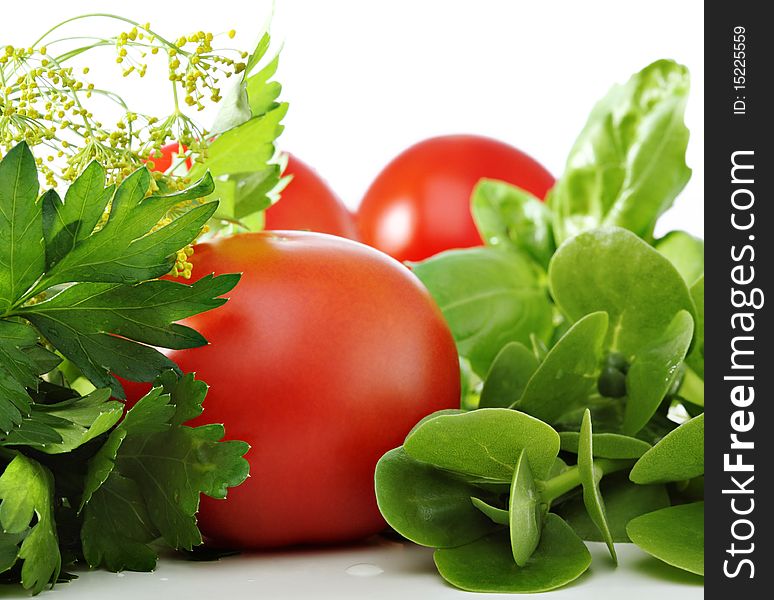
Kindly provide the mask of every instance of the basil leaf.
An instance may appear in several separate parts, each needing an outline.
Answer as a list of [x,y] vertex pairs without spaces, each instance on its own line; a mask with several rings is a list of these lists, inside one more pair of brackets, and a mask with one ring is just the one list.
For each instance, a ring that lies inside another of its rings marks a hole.
[[690,177],[691,172],[684,162],[689,134],[683,120],[689,86],[688,69],[670,60],[661,60],[651,64],[635,75],[624,85],[615,86],[595,107],[569,155],[564,173],[548,197],[554,213],[554,232],[558,243],[562,242],[581,232],[603,225],[625,227],[644,239],[650,237],[658,217],[669,208]]
[[614,543],[606,515],[605,507],[599,485],[603,472],[595,466],[593,459],[594,455],[591,418],[591,412],[586,408],[581,426],[578,449],[578,471],[582,486],[584,504],[591,520],[597,527],[610,552],[613,561],[617,564],[617,558]]
[[690,287],[690,293],[696,308],[695,336],[693,348],[686,359],[686,362],[691,369],[697,373],[704,380],[704,277],[703,275]]
[[644,551],[670,565],[700,575],[704,575],[704,501],[690,504],[671,506],[635,518],[627,525],[627,532],[632,541]]
[[427,420],[411,432],[404,442],[405,451],[415,459],[454,472],[506,482],[510,482],[521,451],[524,450],[535,477],[542,480],[550,470],[559,451],[559,436],[550,426],[526,414],[507,409],[490,408],[459,414],[446,414]]
[[688,480],[703,474],[704,470],[704,413],[684,423],[668,434],[651,449],[642,456],[631,470],[630,477],[633,482],[643,484]]
[[704,241],[683,231],[672,231],[654,242],[654,247],[662,254],[669,259],[681,275],[689,287],[693,284],[704,274]]
[[526,454],[523,449],[519,455],[514,469],[509,498],[509,527],[512,555],[516,564],[522,567],[526,566],[530,558],[540,542],[543,525],[543,509]]
[[385,454],[376,465],[375,484],[377,504],[385,520],[399,533],[417,544],[437,548],[459,546],[476,540],[493,531],[496,526],[471,503],[471,495],[482,495],[486,492],[446,472],[411,458],[403,448],[397,448]]
[[538,547],[523,568],[515,564],[511,552],[509,535],[505,531],[492,534],[470,544],[455,548],[435,550],[434,559],[439,572],[444,579],[453,585],[466,591],[496,593],[523,593],[544,592],[561,587],[575,580],[589,568],[591,561],[591,555],[586,547],[569,526],[557,515],[548,513]]
[[469,360],[474,371],[481,377],[485,376],[498,353],[508,342],[518,342],[529,346],[531,335],[546,342],[552,331],[552,307],[538,269],[532,260],[518,253],[503,252],[492,248],[474,248],[444,252],[413,266],[414,272],[425,285],[439,306],[454,336],[460,354]]
[[545,421],[552,422],[576,407],[587,399],[595,385],[602,353],[602,348],[608,328],[608,315],[604,312],[594,312],[579,319],[550,350],[527,384],[522,397],[513,405],[518,409]]
[[490,246],[517,250],[529,256],[543,268],[547,268],[555,249],[551,225],[551,214],[546,205],[530,193],[518,187],[499,181],[483,179],[474,188],[471,199],[471,208],[474,220],[483,239]]
[[[624,543],[631,541],[626,532],[626,525],[634,518],[646,513],[652,512],[670,505],[670,500],[665,485],[637,485],[629,481],[625,474],[619,473],[604,477],[600,483],[600,490],[605,502],[605,514],[613,542]],[[589,516],[582,497],[575,497],[555,507],[556,512],[568,522],[574,530],[583,540],[599,542],[605,541],[599,529]]]
[[482,387],[478,407],[483,408],[508,408],[520,399],[530,378],[538,367],[538,361],[532,351],[522,344],[517,342],[511,342],[503,347],[494,360]]
[[618,228],[593,230],[579,235],[565,243],[553,257],[549,271],[549,279],[554,298],[562,311],[574,322],[594,311],[608,312],[609,320],[606,347],[612,351],[623,353],[629,360],[653,339],[662,335],[679,311],[686,310],[693,315],[695,310],[687,288],[681,276],[667,259],[631,232]]
[[686,311],[680,311],[663,333],[638,351],[626,376],[627,400],[623,424],[623,432],[628,435],[634,435],[647,424],[671,388],[679,373],[678,368],[685,357],[693,337],[694,326],[692,316]]
[[[593,456],[598,458],[621,459],[632,459],[639,458],[653,446],[644,441],[633,437],[612,433],[592,433]],[[560,432],[561,450],[578,454],[580,433],[576,432]]]

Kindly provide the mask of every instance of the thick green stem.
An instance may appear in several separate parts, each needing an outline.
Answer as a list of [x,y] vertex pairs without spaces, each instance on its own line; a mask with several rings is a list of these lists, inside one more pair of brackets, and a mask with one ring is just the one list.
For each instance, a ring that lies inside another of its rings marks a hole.
[[[541,494],[544,502],[549,504],[557,498],[581,485],[581,481],[578,467],[575,466],[554,477],[543,482],[541,486]],[[603,459],[602,458],[594,460],[594,468],[603,475],[631,468],[636,461],[630,460],[625,460]]]

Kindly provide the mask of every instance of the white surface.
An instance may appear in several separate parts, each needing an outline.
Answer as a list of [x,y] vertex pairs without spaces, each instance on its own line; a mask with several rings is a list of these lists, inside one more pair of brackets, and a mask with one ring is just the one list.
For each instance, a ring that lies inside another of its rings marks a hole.
[[[278,76],[284,87],[283,98],[291,103],[280,145],[315,167],[350,207],[356,206],[371,181],[391,158],[411,144],[432,135],[456,132],[486,134],[506,141],[539,158],[556,175],[560,175],[569,149],[594,104],[614,82],[619,82],[657,58],[671,57],[689,66],[694,84],[686,118],[692,135],[687,159],[695,175],[660,229],[681,228],[703,235],[703,80],[703,3],[698,0],[657,0],[629,5],[618,0],[475,0],[368,0],[277,0],[273,36],[284,45]],[[45,1],[45,11],[36,3],[37,18],[29,18],[28,3],[7,2],[0,23],[0,42],[28,45],[49,25],[75,14],[95,11],[120,13],[144,23],[149,20],[156,30],[170,37],[201,29],[223,32],[236,27],[235,47],[248,49],[271,13],[272,0],[188,0],[181,2],[94,0]],[[120,88],[130,105],[139,109],[158,109],[160,93],[134,80]],[[115,69],[114,54],[105,53],[105,63]]]
[[[164,559],[156,572],[111,574],[104,572],[82,573],[79,579],[67,584],[58,585],[50,596],[54,600],[236,600],[261,598],[275,600],[432,600],[519,598],[513,595],[485,595],[466,593],[449,586],[437,575],[429,549],[378,538],[356,547],[237,556],[222,559],[218,562],[192,562]],[[593,562],[590,570],[574,583],[549,593],[529,595],[529,599],[547,597],[551,600],[603,600],[624,598],[628,600],[697,600],[704,597],[702,578],[674,569],[648,556],[630,544],[618,544],[619,567],[614,569],[604,544],[590,543]],[[0,586],[0,598],[17,595],[18,591]]]

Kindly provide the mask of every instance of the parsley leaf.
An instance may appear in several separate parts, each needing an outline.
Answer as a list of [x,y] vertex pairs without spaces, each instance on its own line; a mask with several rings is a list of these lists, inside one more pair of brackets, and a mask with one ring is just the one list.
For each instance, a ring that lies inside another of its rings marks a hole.
[[[5,565],[10,564],[9,541],[23,537],[17,558],[23,561],[21,576],[22,585],[36,593],[41,591],[49,581],[57,579],[61,566],[61,558],[54,520],[54,479],[50,471],[36,461],[17,453],[0,477],[0,524],[5,535],[0,545],[0,558],[4,554]],[[8,541],[7,535],[16,537]]]
[[249,230],[260,228],[263,223],[261,211],[269,207],[276,194],[287,182],[282,177],[283,166],[277,162],[275,141],[284,129],[281,122],[288,110],[288,104],[277,100],[281,91],[281,84],[269,80],[275,75],[278,64],[278,55],[256,72],[258,65],[266,55],[270,45],[270,37],[265,34],[248,60],[242,79],[224,99],[213,128],[219,136],[209,145],[206,160],[193,166],[189,174],[193,178],[199,177],[208,170],[216,180],[215,196],[221,201],[212,226],[218,226],[218,219],[226,226],[235,223]]
[[[200,334],[173,322],[216,307],[226,301],[220,297],[237,283],[238,275],[206,277],[189,286],[169,281],[148,281],[169,272],[178,250],[195,239],[217,208],[217,203],[198,200],[214,191],[213,178],[206,172],[192,187],[170,194],[149,194],[152,177],[146,168],[137,169],[116,188],[105,186],[105,170],[96,163],[91,163],[69,188],[63,201],[51,190],[37,200],[37,169],[26,143],[20,143],[0,163],[0,212],[8,221],[9,238],[0,238],[0,264],[8,266],[0,280],[0,401],[0,430],[8,432],[30,413],[27,389],[35,389],[42,368],[52,369],[55,363],[42,347],[26,353],[38,344],[38,333],[63,356],[70,360],[95,387],[108,388],[121,399],[124,391],[113,374],[137,381],[151,381],[163,371],[177,367],[154,347],[189,348],[207,343]],[[25,326],[17,317],[25,318],[35,329]]]
[[156,554],[147,544],[160,536],[172,548],[189,550],[202,541],[195,518],[201,492],[215,498],[225,498],[227,488],[239,484],[247,477],[248,465],[243,456],[248,450],[247,443],[236,441],[221,441],[225,430],[218,424],[190,427],[182,423],[200,414],[207,387],[190,374],[178,379],[172,371],[160,376],[156,386],[131,409],[90,462],[81,506],[84,516],[84,526],[81,533],[84,554],[90,567],[103,566],[110,570],[147,570],[155,565]]

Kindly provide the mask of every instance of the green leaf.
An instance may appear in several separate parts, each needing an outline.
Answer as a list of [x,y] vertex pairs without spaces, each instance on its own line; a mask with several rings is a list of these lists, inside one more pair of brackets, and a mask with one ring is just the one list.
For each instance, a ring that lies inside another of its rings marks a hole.
[[37,389],[39,370],[35,362],[25,350],[35,346],[38,340],[37,336],[33,330],[22,323],[4,320],[0,320],[0,431],[6,433],[22,422],[22,416],[29,414],[30,406],[30,399],[26,388]]
[[449,473],[413,459],[400,447],[385,454],[376,465],[375,484],[377,504],[385,520],[399,533],[417,544],[437,548],[459,546],[480,538],[494,530],[496,526],[471,503],[471,495],[490,497],[488,493]]
[[[40,418],[33,414],[32,416],[24,417],[19,425],[12,429],[0,442],[0,446],[25,446],[32,447],[43,450],[47,447],[62,443],[63,438],[51,424],[46,422],[41,422]],[[60,425],[67,425],[57,419],[55,424]]]
[[704,470],[704,413],[684,423],[668,434],[650,450],[642,456],[634,466],[630,474],[631,481],[642,484],[688,480],[703,474]]
[[53,404],[44,405],[38,404],[34,405],[32,413],[32,419],[43,417],[53,418],[59,421],[50,426],[61,438],[60,442],[47,444],[40,448],[44,453],[57,454],[68,452],[107,432],[119,421],[123,414],[124,403],[111,399],[111,389],[102,388],[82,397]]
[[13,567],[16,563],[18,557],[19,547],[27,532],[26,530],[20,533],[9,533],[0,531],[0,574],[4,573]]
[[176,282],[164,280],[151,280],[132,286],[108,283],[86,283],[73,285],[51,299],[20,310],[19,313],[34,322],[42,315],[51,320],[79,330],[84,333],[109,333],[151,345],[175,349],[191,348],[206,344],[206,340],[195,330],[172,322],[219,307],[227,301],[221,296],[232,290],[241,277],[237,273],[218,276],[206,275],[189,286]]
[[16,454],[0,477],[0,524],[4,533],[17,534],[27,531],[18,553],[18,559],[23,561],[21,572],[21,581],[24,588],[36,594],[43,590],[46,585],[57,580],[61,566],[61,560],[54,516],[54,479],[50,471],[36,461],[21,454]]
[[191,205],[168,224],[151,231],[172,208],[188,200],[209,195],[214,187],[211,177],[207,174],[187,190],[169,195],[155,195],[146,197],[150,184],[150,173],[143,166],[123,181],[114,194],[108,219],[103,227],[79,242],[47,272],[43,280],[48,287],[67,282],[97,282],[134,283],[159,277],[167,273],[174,262],[175,253],[196,238],[217,207],[215,202]]
[[428,420],[413,430],[404,442],[405,451],[414,459],[456,472],[501,481],[510,482],[521,451],[525,451],[532,471],[538,479],[544,478],[551,469],[559,449],[559,436],[550,426],[537,419],[515,410],[492,408],[457,414],[444,414]]
[[670,565],[700,575],[704,575],[704,501],[690,504],[671,506],[637,517],[628,523],[627,532],[632,541],[644,551]]
[[[202,542],[195,518],[201,493],[216,498],[225,498],[227,488],[240,484],[247,476],[248,464],[243,457],[249,447],[242,441],[221,441],[224,434],[223,425],[206,425],[194,428],[179,424],[182,419],[201,411],[202,389],[189,378],[176,383],[167,375],[161,378],[162,385],[171,391],[156,387],[138,402],[111,433],[105,444],[91,460],[85,480],[82,507],[85,522],[92,522],[95,526],[82,529],[81,537],[87,562],[93,567],[101,565],[111,569],[148,567],[150,553],[142,548],[149,540],[159,536],[172,548],[190,549]],[[142,502],[143,510],[136,509],[134,517],[114,513]],[[120,493],[126,493],[121,503],[111,498]],[[127,551],[122,551],[121,540],[127,543]]]
[[688,366],[704,380],[704,279],[703,275],[690,287],[690,293],[696,308],[695,336],[693,348],[686,359]]
[[587,400],[595,385],[602,354],[602,348],[608,328],[608,315],[603,312],[595,312],[587,315],[578,320],[551,349],[528,382],[522,396],[513,406],[518,409],[542,420],[552,422]]
[[496,593],[523,593],[544,592],[561,587],[576,579],[587,570],[591,562],[591,556],[585,545],[561,518],[553,514],[548,514],[539,545],[523,568],[514,563],[511,551],[509,535],[505,531],[492,534],[470,544],[455,548],[435,550],[434,559],[441,576],[453,585],[466,591]]
[[0,315],[11,308],[29,289],[43,272],[45,267],[45,249],[43,241],[43,223],[41,204],[38,200],[38,177],[33,155],[25,142],[21,142],[9,151],[0,162]]
[[164,370],[177,368],[170,360],[150,346],[173,348],[189,348],[206,344],[206,340],[194,330],[172,322],[218,307],[227,300],[221,296],[231,290],[239,280],[238,274],[216,276],[207,275],[190,286],[166,280],[147,281],[133,286],[109,283],[79,283],[69,287],[49,300],[23,308],[18,313],[33,324],[66,357],[79,367],[94,385],[110,387],[118,397],[123,397],[123,391],[111,373],[136,381],[151,381]]
[[120,337],[102,333],[85,333],[66,323],[51,318],[47,315],[27,314],[28,318],[49,341],[59,349],[61,353],[79,368],[92,384],[110,388],[116,397],[124,398],[123,389],[111,373],[135,381],[149,381],[165,370],[178,368],[172,361],[155,349]]
[[279,82],[268,81],[276,74],[280,55],[276,55],[264,68],[246,79],[246,90],[250,108],[252,115],[257,116],[265,114],[274,108],[278,106],[276,101],[280,94],[282,87]]
[[632,362],[626,377],[627,400],[623,424],[623,433],[630,435],[635,434],[647,424],[673,385],[679,373],[679,367],[685,357],[692,340],[694,328],[693,319],[689,313],[683,310],[678,313],[664,332],[640,349]]
[[538,269],[530,259],[517,253],[502,252],[492,248],[474,248],[444,252],[413,266],[414,272],[426,286],[441,309],[454,336],[460,355],[468,359],[476,373],[484,378],[498,353],[508,342],[519,342],[529,347],[532,335],[546,342],[552,331],[552,307]]
[[519,342],[512,342],[505,345],[497,355],[491,366],[482,388],[479,403],[479,408],[507,408],[514,404],[522,395],[529,379],[538,367],[538,361],[531,350]]
[[[259,72],[244,80],[227,99],[232,114],[223,114],[217,127],[224,132],[209,145],[207,159],[202,163],[194,165],[189,175],[196,178],[208,170],[218,179],[216,196],[223,202],[215,216],[223,223],[236,224],[251,231],[260,229],[262,225],[261,211],[269,207],[275,194],[281,187],[281,166],[276,159],[275,139],[283,132],[282,120],[287,112],[288,104],[275,102],[281,88],[277,83],[268,81],[277,66],[275,59]],[[268,48],[268,36],[262,39],[251,59],[254,67]],[[217,227],[217,221],[210,225]],[[251,117],[241,122],[246,116]]]
[[149,545],[160,534],[152,523],[138,484],[133,480],[112,472],[91,499],[84,516],[81,534],[83,552],[87,562],[92,567],[101,566],[110,571],[132,570],[137,571],[151,571],[156,567],[157,554]]
[[550,285],[557,305],[573,322],[592,312],[601,311],[608,312],[609,324],[606,345],[610,350],[624,354],[629,360],[653,339],[662,335],[679,311],[684,310],[694,314],[693,303],[683,279],[669,261],[650,246],[630,232],[619,228],[590,230],[573,238],[560,247],[552,260],[549,272]]
[[471,207],[474,220],[483,239],[490,246],[516,250],[524,253],[544,268],[547,268],[551,257],[556,249],[551,228],[551,214],[546,205],[527,191],[504,182],[486,179],[481,179],[472,192]]
[[175,411],[169,421],[172,426],[182,425],[186,422],[194,419],[202,414],[204,409],[203,405],[208,389],[207,384],[203,381],[195,379],[194,373],[188,373],[179,378],[173,371],[166,371],[157,378],[156,385],[160,385],[165,393],[170,395],[171,401],[175,407]]
[[543,509],[540,496],[536,488],[528,460],[523,449],[518,457],[513,476],[509,497],[509,527],[512,555],[516,564],[521,567],[525,567],[540,542],[541,534],[543,527]]
[[256,47],[250,55],[246,64],[244,72],[244,78],[247,78],[252,72],[266,53],[270,45],[271,39],[269,33],[267,32],[262,35],[257,44]]
[[491,520],[495,524],[507,526],[509,525],[509,511],[506,509],[499,508],[492,505],[477,497],[471,497],[470,499],[473,505]]
[[64,203],[54,190],[49,190],[42,199],[43,230],[46,243],[46,267],[50,269],[55,264],[64,256],[73,250],[77,244],[90,236],[103,215],[114,192],[114,186],[105,187],[105,171],[98,162],[92,161],[76,180],[71,184],[66,193]]
[[279,165],[274,164],[267,166],[264,170],[240,177],[235,189],[234,209],[232,217],[242,222],[248,217],[271,206],[270,193],[278,186],[281,176],[281,169]]
[[617,565],[617,558],[613,539],[607,519],[605,508],[599,485],[603,472],[595,466],[593,459],[594,455],[593,446],[591,415],[590,411],[586,408],[581,426],[578,450],[578,469],[583,491],[583,500],[589,516],[599,530],[609,550],[613,560]]
[[692,285],[704,274],[704,241],[683,231],[672,231],[654,242],[654,246],[659,252],[669,259],[681,275],[688,286]]
[[[621,459],[637,459],[650,449],[651,445],[644,441],[633,437],[612,433],[594,433],[592,436],[593,456],[598,458]],[[576,432],[560,432],[561,450],[578,454],[580,434]]]
[[203,163],[196,163],[190,173],[190,177],[199,177],[209,170],[213,177],[253,173],[264,170],[275,153],[274,141],[282,131],[280,122],[287,112],[287,104],[282,103],[278,108],[263,115],[254,117],[237,127],[229,130],[219,136],[208,146],[208,159]]
[[637,73],[624,85],[615,86],[595,107],[569,155],[564,173],[550,194],[549,203],[554,213],[554,232],[558,243],[564,241],[579,233],[602,225],[625,227],[641,237],[649,237],[659,216],[667,210],[690,178],[691,172],[684,162],[689,133],[683,121],[689,86],[688,69],[670,60],[659,60]]
[[[601,493],[605,500],[605,513],[612,539],[616,543],[631,542],[626,532],[626,525],[634,518],[670,505],[670,500],[665,485],[636,485],[629,481],[624,473],[604,477],[600,484]],[[605,542],[599,529],[589,516],[582,497],[576,497],[555,507],[556,512],[567,521],[584,541]]]

